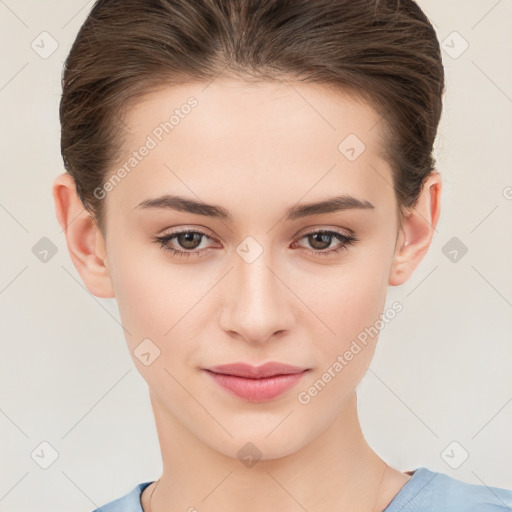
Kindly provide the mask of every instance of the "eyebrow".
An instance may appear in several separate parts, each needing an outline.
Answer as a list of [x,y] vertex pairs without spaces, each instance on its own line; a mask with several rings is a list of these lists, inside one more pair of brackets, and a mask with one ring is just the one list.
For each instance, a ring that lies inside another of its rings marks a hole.
[[[143,209],[156,208],[171,209],[209,217],[216,218],[226,221],[232,221],[233,218],[229,211],[220,206],[208,204],[181,196],[166,194],[155,198],[146,199],[134,207]],[[317,202],[301,204],[289,208],[286,213],[285,220],[294,220],[300,218],[322,214],[352,209],[373,209],[374,205],[366,200],[361,200],[349,195],[341,195]]]

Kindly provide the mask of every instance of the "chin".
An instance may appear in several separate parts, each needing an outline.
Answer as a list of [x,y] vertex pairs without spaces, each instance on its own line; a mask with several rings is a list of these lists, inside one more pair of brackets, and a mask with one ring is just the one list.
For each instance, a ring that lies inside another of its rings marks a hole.
[[281,435],[276,431],[270,434],[268,429],[262,429],[259,431],[253,428],[248,430],[242,435],[236,435],[232,432],[233,436],[232,438],[227,435],[221,439],[212,439],[212,436],[202,441],[216,451],[228,457],[238,460],[249,468],[256,464],[258,461],[273,460],[284,458],[298,451],[310,442],[306,437],[302,438],[296,435],[294,437],[290,436],[288,432],[281,432]]

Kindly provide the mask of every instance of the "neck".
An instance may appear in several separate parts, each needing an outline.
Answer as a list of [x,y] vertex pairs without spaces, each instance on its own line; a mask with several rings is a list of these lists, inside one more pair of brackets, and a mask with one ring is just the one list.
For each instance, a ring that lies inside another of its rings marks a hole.
[[284,457],[269,459],[262,458],[253,465],[245,465],[237,458],[227,456],[201,442],[187,429],[166,411],[156,397],[151,397],[163,460],[163,472],[150,504],[148,496],[156,489],[153,483],[141,499],[145,512],[161,512],[165,510],[199,510],[207,512],[227,512],[243,510],[249,512],[260,512],[266,510],[298,511],[301,507],[309,512],[347,509],[354,511],[381,512],[410,477],[389,467],[368,445],[362,433],[357,413],[357,399],[354,393],[329,427],[309,444]]

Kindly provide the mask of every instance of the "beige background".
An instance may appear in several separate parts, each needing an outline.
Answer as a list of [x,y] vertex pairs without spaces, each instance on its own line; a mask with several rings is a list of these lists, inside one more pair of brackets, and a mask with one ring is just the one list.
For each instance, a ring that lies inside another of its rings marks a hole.
[[[54,176],[64,171],[60,153],[58,110],[62,65],[77,32],[93,3],[80,0],[0,0],[0,66],[1,150],[0,226],[2,238],[0,277],[0,312],[2,329],[0,425],[1,435],[0,511],[85,512],[127,493],[138,483],[156,479],[162,466],[146,385],[137,372],[126,349],[115,301],[95,298],[84,288],[68,254],[65,239],[55,216],[51,187]],[[438,167],[444,179],[443,210],[431,249],[409,283],[389,289],[388,301],[401,300],[405,309],[382,330],[376,356],[359,392],[361,422],[369,442],[385,460],[404,471],[424,466],[468,482],[512,488],[512,374],[510,370],[512,359],[512,66],[511,0],[423,0],[418,2],[434,23],[442,46],[447,79],[444,113],[436,146]],[[57,254],[42,263],[32,249],[45,236],[56,246]],[[48,442],[59,456],[46,470],[30,454],[52,451],[40,443]],[[455,263],[447,257],[454,236],[469,249]],[[51,36],[59,46],[47,59],[40,56],[43,36],[46,51],[51,50]],[[465,449],[470,457],[455,470],[445,461],[459,460]],[[30,45],[39,43],[39,54]]]

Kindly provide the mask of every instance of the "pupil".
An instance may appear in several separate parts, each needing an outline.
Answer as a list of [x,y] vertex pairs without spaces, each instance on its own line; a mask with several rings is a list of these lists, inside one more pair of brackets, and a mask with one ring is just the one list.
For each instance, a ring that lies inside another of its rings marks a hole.
[[201,235],[197,233],[186,233],[179,236],[184,239],[184,244],[180,239],[180,244],[181,246],[187,249],[193,249],[198,245],[194,243],[194,238],[196,238],[196,242],[197,242]]
[[[313,241],[312,246],[316,249],[324,249],[329,246],[329,242],[331,237],[329,234],[322,233],[318,233],[313,235],[312,236]],[[320,243],[320,247],[316,244]]]

